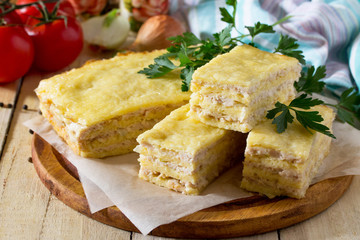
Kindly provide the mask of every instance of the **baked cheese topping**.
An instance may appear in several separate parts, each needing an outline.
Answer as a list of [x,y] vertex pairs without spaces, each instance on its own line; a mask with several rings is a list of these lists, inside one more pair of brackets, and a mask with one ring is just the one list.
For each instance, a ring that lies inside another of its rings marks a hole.
[[171,149],[177,151],[193,154],[210,145],[214,142],[222,138],[226,134],[226,130],[221,129],[203,124],[196,120],[189,117],[187,113],[189,110],[189,103],[169,115],[162,121],[157,124],[150,130],[140,135],[136,140],[140,143],[146,143],[165,149]]
[[193,83],[200,82],[231,85],[242,87],[250,87],[259,83],[265,79],[271,78],[271,74],[280,72],[285,69],[293,69],[293,65],[297,65],[301,68],[297,59],[282,55],[266,52],[245,44],[244,45],[238,46],[233,49],[228,53],[219,56],[213,59],[207,64],[197,70],[193,75]]
[[89,126],[115,117],[146,108],[169,104],[177,104],[180,102],[189,100],[190,96],[190,92],[181,92],[181,81],[178,70],[171,72],[162,77],[154,79],[149,79],[143,74],[138,74],[139,71],[153,62],[156,57],[166,52],[165,50],[160,50],[149,53],[134,53],[127,55],[120,55],[110,59],[85,64],[83,67],[69,71],[40,82],[36,92],[42,102],[50,101],[64,117],[80,124]]
[[[304,128],[300,123],[295,120],[292,124],[289,124],[285,132],[280,134],[276,132],[276,126],[270,122],[273,120],[267,120],[253,128],[248,136],[247,141],[247,151],[252,148],[267,149],[276,149],[276,151],[281,153],[292,158],[302,160],[306,160],[309,156],[312,144],[317,134],[313,134],[306,130]],[[329,108],[325,106],[316,106],[311,109],[313,111],[319,111],[322,116],[327,122],[333,120],[333,111]]]

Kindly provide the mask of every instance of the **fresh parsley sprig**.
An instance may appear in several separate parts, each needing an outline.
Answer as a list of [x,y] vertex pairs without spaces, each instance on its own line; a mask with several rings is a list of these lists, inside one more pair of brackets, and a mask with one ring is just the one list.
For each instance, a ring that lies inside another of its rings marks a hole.
[[[232,26],[230,25],[221,31],[221,32],[213,34],[213,39],[201,40],[199,39],[192,33],[187,32],[182,35],[169,38],[169,39],[174,45],[166,49],[169,52],[155,59],[155,63],[138,72],[146,75],[149,78],[156,78],[162,76],[171,71],[177,68],[182,68],[180,75],[180,77],[183,81],[182,88],[181,86],[182,91],[188,91],[192,77],[192,75],[196,69],[204,65],[218,55],[228,52],[237,45],[237,40],[231,37],[231,33]],[[177,66],[169,59],[176,58],[180,62]]]
[[221,20],[230,24],[232,24],[233,27],[235,27],[235,18],[237,7],[237,0],[226,0],[226,4],[233,7],[233,11],[231,15],[226,8],[220,8],[220,12],[222,16]]
[[[232,14],[225,8],[220,8],[223,22],[224,21],[230,24],[221,31],[212,35],[212,39],[200,40],[192,33],[187,32],[182,35],[169,38],[173,45],[167,49],[167,53],[155,59],[155,63],[150,65],[139,72],[139,73],[144,74],[149,78],[155,78],[160,77],[178,68],[182,68],[180,75],[180,78],[183,80],[181,88],[182,91],[188,91],[192,79],[192,75],[196,69],[204,65],[218,55],[228,52],[240,43],[243,43],[242,39],[251,35],[253,41],[255,36],[261,33],[270,33],[274,32],[272,28],[276,25],[281,23],[289,19],[289,16],[282,19],[272,25],[263,24],[259,22],[254,25],[254,27],[247,26],[246,28],[249,30],[249,34],[242,34],[238,37],[231,37],[231,32],[234,28],[238,31],[235,25],[235,16],[237,5],[237,0],[227,0],[226,3],[233,8]],[[179,65],[175,65],[170,59],[175,59],[179,61]]]
[[354,127],[360,130],[360,93],[354,88],[350,88],[346,90],[341,94],[339,102],[336,104],[326,104],[326,105],[334,107],[337,111],[337,117],[343,122],[345,122]]
[[297,39],[284,35],[281,34],[280,37],[278,45],[275,49],[274,52],[275,53],[277,52],[288,56],[296,58],[301,64],[305,64],[305,60],[301,50],[297,50],[299,46],[298,42],[297,44]]
[[[244,38],[248,36],[251,36],[251,42],[247,44],[256,47],[255,42],[254,43],[255,36],[259,35],[261,33],[275,33],[275,31],[273,28],[273,27],[286,21],[292,17],[293,16],[287,16],[283,18],[271,25],[265,24],[258,22],[253,26],[245,26],[245,27],[249,32],[249,34],[241,35],[240,38]],[[285,45],[284,45],[285,47],[287,46]]]
[[242,42],[242,39],[249,36],[251,37],[251,42],[247,44],[254,46],[255,46],[254,37],[261,33],[275,33],[275,31],[273,27],[286,21],[293,16],[287,16],[283,18],[271,25],[266,24],[259,22],[255,23],[254,26],[246,26],[244,27],[248,30],[249,34],[242,34],[236,27],[235,19],[237,7],[237,1],[235,0],[226,0],[227,5],[232,7],[233,9],[232,13],[231,13],[225,8],[220,8],[220,12],[222,16],[221,20],[228,23],[232,25],[233,29],[234,27],[240,35],[237,39],[240,42]]
[[[294,111],[297,119],[305,128],[309,128],[322,133],[331,137],[334,137],[327,129],[324,125],[320,126],[317,122],[318,117],[313,113],[308,113],[308,111],[302,111],[299,109],[309,109],[314,106],[323,104],[335,108],[337,115],[337,117],[340,121],[345,122],[354,127],[360,130],[360,93],[354,88],[350,88],[346,90],[341,94],[339,102],[336,104],[329,104],[315,98],[310,97],[306,94],[321,93],[326,84],[322,80],[326,75],[326,66],[320,66],[315,70],[314,65],[308,68],[307,72],[302,71],[299,81],[294,83],[294,86],[298,92],[305,92],[305,93],[296,98],[288,105],[283,104],[279,102],[275,103],[275,108],[269,111],[266,117],[270,119],[274,119],[272,123],[276,124],[278,133],[283,132],[287,127],[287,123],[291,123],[292,118],[287,115],[292,114],[287,109]],[[283,112],[280,115],[276,116],[279,112]],[[290,121],[285,122],[288,118]]]
[[266,116],[269,119],[273,119],[272,123],[276,125],[278,134],[284,132],[287,128],[288,123],[292,123],[294,118],[291,112],[295,112],[295,117],[302,126],[311,133],[310,129],[324,134],[335,139],[335,136],[330,132],[329,128],[321,123],[324,120],[318,111],[302,111],[304,110],[308,110],[317,105],[325,104],[323,101],[315,98],[309,97],[308,94],[319,93],[323,90],[325,83],[320,80],[326,76],[326,67],[322,66],[318,67],[315,72],[315,66],[310,66],[307,71],[302,70],[300,80],[294,83],[294,86],[297,92],[305,92],[296,98],[288,105],[278,102],[275,105],[275,109],[269,110]]
[[319,124],[324,120],[318,111],[303,111],[299,109],[309,110],[311,107],[325,103],[321,100],[312,98],[307,96],[307,94],[303,94],[296,98],[288,105],[277,102],[274,109],[268,111],[266,118],[273,119],[272,123],[276,125],[278,134],[284,132],[287,128],[288,123],[293,123],[294,118],[290,111],[290,110],[294,112],[297,119],[302,126],[311,133],[310,129],[317,131],[333,138],[335,137],[327,126]]
[[320,80],[323,79],[326,75],[326,67],[323,65],[315,69],[315,67],[313,66],[309,67],[307,71],[303,71],[301,72],[301,76],[299,79],[299,81],[294,83],[294,86],[298,93],[299,92],[304,92],[311,95],[313,93],[321,93],[323,89],[325,86],[325,82]]
[[254,40],[255,36],[261,33],[275,33],[275,32],[272,25],[265,24],[258,22],[253,26],[245,26],[246,30],[247,28],[249,32],[249,36],[251,36],[251,41],[248,45],[255,46]]
[[156,78],[162,76],[167,73],[170,72],[178,67],[179,66],[174,65],[166,56],[162,55],[154,59],[154,61],[155,63],[148,66],[148,68],[145,68],[142,70],[138,72],[146,75],[150,78]]

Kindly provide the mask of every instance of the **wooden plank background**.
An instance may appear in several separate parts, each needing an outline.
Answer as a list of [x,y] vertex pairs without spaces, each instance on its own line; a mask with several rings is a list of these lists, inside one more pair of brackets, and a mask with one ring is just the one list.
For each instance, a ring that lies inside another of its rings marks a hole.
[[[32,135],[21,123],[38,115],[38,101],[33,91],[41,80],[49,75],[32,72],[22,80],[6,85],[0,85],[0,101],[5,105],[12,104],[13,108],[0,107],[0,144],[1,148],[0,171],[0,239],[87,239],[114,239],[159,240],[164,238],[143,235],[129,232],[114,228],[95,221],[73,210],[65,205],[50,193],[40,181],[32,164],[28,160],[31,154],[30,143]],[[293,240],[314,239],[360,239],[360,177],[356,176],[351,186],[344,196],[326,211],[306,221],[287,228],[265,234],[234,239],[267,240],[289,239]],[[97,56],[86,51],[69,68],[83,64],[89,58]],[[22,108],[25,104],[29,107],[26,111]]]

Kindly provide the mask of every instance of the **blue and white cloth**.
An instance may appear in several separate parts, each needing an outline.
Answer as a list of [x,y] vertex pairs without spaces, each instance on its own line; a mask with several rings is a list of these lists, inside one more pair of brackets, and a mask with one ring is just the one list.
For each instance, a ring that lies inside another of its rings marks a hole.
[[[307,63],[315,66],[326,65],[327,69],[327,76],[325,80],[327,84],[327,88],[333,93],[338,96],[345,89],[356,86],[360,89],[360,1],[355,0],[245,0],[237,0],[236,25],[240,32],[244,33],[248,33],[245,26],[252,26],[259,21],[270,25],[274,23],[285,16],[294,16],[284,23],[275,27],[276,32],[288,35],[297,39],[304,54]],[[172,8],[181,8],[187,19],[190,29],[194,34],[203,39],[208,37],[226,27],[227,23],[221,21],[220,7],[226,7],[231,13],[233,8],[226,6],[225,0],[181,0],[172,2]],[[262,50],[273,51],[278,42],[279,34],[268,34],[264,33],[255,37],[255,43],[262,46]],[[233,37],[239,34],[235,29],[232,33]]]

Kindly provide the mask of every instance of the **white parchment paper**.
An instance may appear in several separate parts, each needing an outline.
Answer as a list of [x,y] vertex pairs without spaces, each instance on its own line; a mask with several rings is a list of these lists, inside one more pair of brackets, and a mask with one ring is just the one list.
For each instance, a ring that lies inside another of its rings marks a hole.
[[[159,187],[142,180],[137,177],[139,166],[136,153],[102,159],[83,158],[75,154],[71,150],[54,131],[51,126],[43,117],[39,116],[24,123],[24,125],[31,129],[53,146],[60,153],[65,156],[77,169],[92,213],[115,204],[125,216],[145,235],[158,226],[172,222],[182,217],[208,207],[239,198],[246,197],[252,195],[239,188],[241,177],[241,166],[235,167],[210,184],[200,196],[188,196],[173,192],[167,189]],[[349,175],[360,175],[360,132],[348,125],[334,121],[333,130],[337,139],[333,141],[331,151],[313,182],[317,182],[328,178]]]

